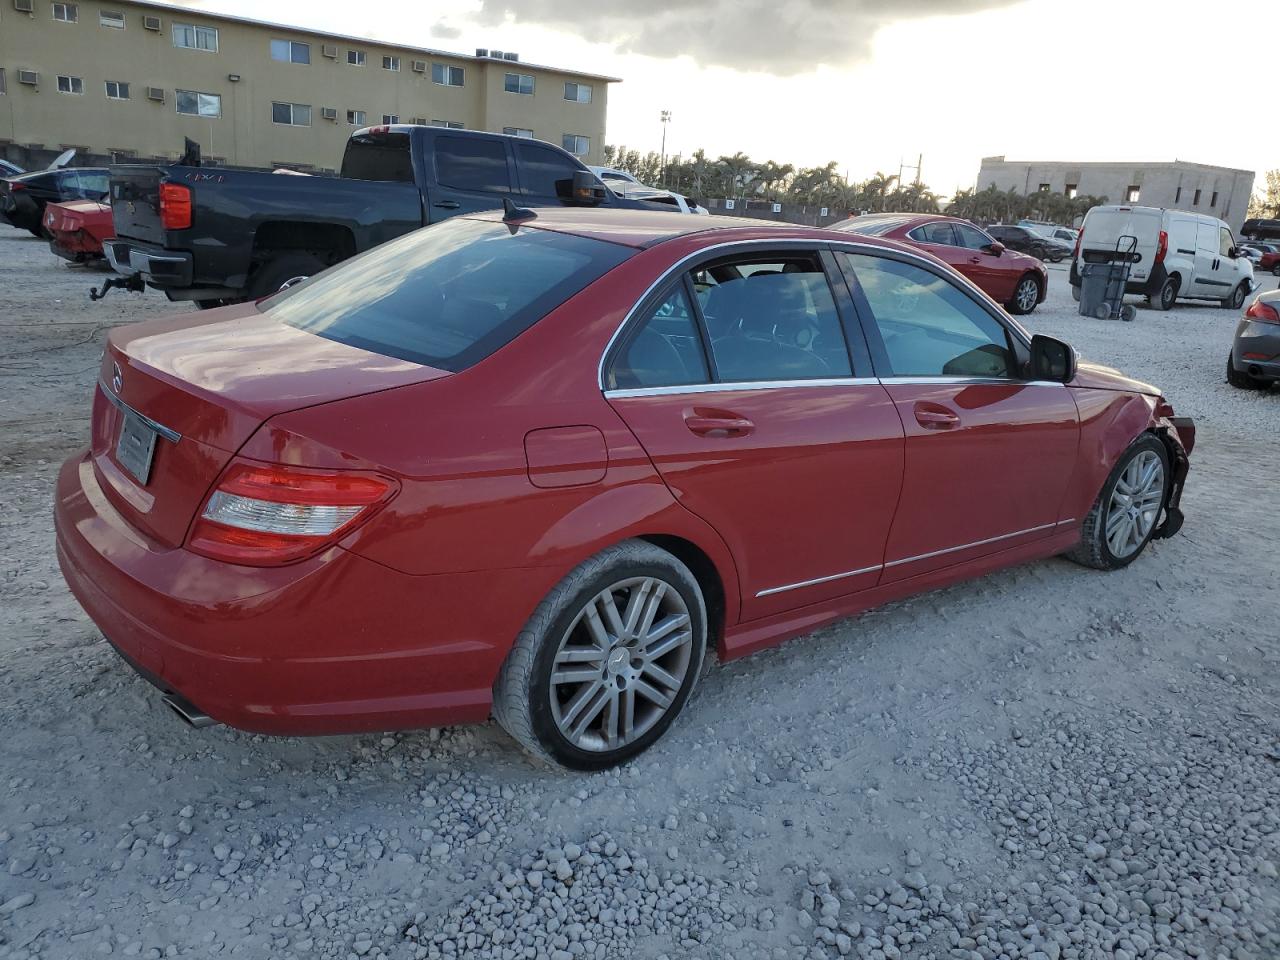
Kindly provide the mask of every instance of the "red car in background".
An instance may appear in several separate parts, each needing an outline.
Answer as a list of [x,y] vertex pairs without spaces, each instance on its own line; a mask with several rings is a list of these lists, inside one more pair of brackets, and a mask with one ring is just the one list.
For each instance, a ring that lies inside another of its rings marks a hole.
[[55,494],[56,555],[71,590],[110,641],[187,720],[282,734],[378,730],[496,720],[534,755],[578,769],[610,767],[647,748],[669,727],[693,690],[710,644],[728,661],[875,605],[1032,559],[1062,554],[1104,571],[1130,564],[1152,539],[1175,534],[1194,430],[1153,387],[1078,360],[1066,343],[1028,333],[964,278],[907,244],[848,233],[664,213],[512,207],[507,213],[463,216],[399,237],[264,300],[114,328],[108,335],[93,401],[90,445],[63,465]]
[[1280,252],[1266,253],[1265,251],[1262,255],[1257,268],[1259,272],[1269,272],[1280,278]]
[[859,216],[835,224],[832,229],[903,241],[928,251],[968,278],[1011,313],[1021,315],[1031,313],[1047,296],[1048,274],[1041,261],[1034,257],[1011,250],[968,221],[934,214],[908,214],[896,213]]
[[89,200],[74,200],[47,204],[43,216],[43,226],[50,236],[50,248],[56,255],[77,263],[104,258],[103,241],[114,235],[111,207],[105,203]]

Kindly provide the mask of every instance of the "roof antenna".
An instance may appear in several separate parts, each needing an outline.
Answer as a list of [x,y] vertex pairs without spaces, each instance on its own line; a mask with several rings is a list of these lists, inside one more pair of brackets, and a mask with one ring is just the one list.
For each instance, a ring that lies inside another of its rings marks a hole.
[[502,222],[511,223],[516,223],[537,218],[536,212],[532,209],[517,207],[509,196],[504,198],[503,203],[504,214]]

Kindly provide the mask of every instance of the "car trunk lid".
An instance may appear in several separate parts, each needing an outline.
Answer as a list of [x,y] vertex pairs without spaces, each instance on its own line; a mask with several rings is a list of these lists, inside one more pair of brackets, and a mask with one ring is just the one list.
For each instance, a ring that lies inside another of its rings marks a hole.
[[105,493],[119,510],[140,529],[168,546],[180,546],[205,495],[232,456],[264,421],[282,412],[447,376],[445,371],[364,351],[281,324],[248,304],[115,330],[109,335],[93,406],[91,454]]

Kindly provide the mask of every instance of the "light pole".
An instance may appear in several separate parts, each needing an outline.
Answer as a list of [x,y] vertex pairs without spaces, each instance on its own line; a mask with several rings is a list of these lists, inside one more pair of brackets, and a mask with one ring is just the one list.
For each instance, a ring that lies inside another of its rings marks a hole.
[[671,120],[671,111],[667,110],[662,110],[660,116],[662,127],[661,166],[662,184],[666,187],[665,158],[665,142],[667,126]]

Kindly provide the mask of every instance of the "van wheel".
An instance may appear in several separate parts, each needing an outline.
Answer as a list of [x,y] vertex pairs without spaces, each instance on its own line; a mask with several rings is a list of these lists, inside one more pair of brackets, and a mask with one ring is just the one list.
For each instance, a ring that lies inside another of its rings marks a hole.
[[1176,277],[1168,277],[1157,293],[1151,296],[1150,301],[1153,307],[1162,311],[1167,311],[1173,308],[1176,301],[1179,289],[1179,283]]
[[301,251],[284,251],[276,254],[258,266],[250,278],[248,285],[249,298],[259,299],[277,292],[289,281],[308,277],[325,269],[325,265],[317,256]]
[[1010,313],[1017,315],[1029,314],[1034,310],[1040,299],[1040,288],[1039,283],[1035,276],[1029,273],[1021,278],[1007,307]]
[[1230,297],[1226,298],[1221,301],[1222,306],[1229,309],[1239,309],[1243,304],[1248,294],[1247,285],[1242,282],[1235,288]]

